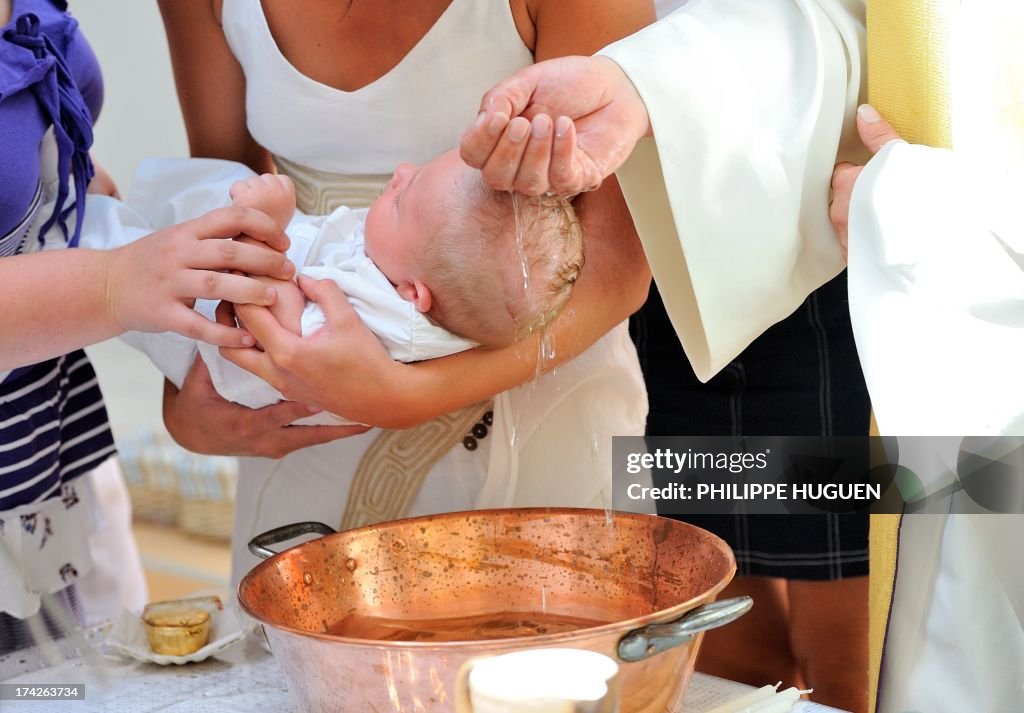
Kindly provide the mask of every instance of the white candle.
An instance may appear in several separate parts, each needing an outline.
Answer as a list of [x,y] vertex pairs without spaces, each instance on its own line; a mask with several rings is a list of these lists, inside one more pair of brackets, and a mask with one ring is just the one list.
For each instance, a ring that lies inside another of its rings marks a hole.
[[771,698],[748,709],[748,713],[788,713],[799,698],[802,692],[793,687],[789,688],[777,693]]
[[792,687],[779,692],[778,688],[779,684],[765,686],[734,700],[715,708],[707,713],[787,713],[804,692]]

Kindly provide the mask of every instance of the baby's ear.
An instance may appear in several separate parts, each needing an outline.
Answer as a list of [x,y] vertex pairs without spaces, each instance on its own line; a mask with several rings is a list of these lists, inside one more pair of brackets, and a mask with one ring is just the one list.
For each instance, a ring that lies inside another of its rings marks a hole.
[[403,282],[398,285],[396,289],[401,297],[406,300],[412,302],[421,313],[427,313],[431,309],[432,303],[432,295],[429,289],[425,284],[418,280],[414,280],[411,282]]

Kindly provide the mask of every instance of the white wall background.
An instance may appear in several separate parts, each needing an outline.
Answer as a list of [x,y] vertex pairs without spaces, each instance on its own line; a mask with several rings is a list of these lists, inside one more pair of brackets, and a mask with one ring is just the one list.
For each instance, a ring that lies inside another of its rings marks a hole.
[[[155,0],[71,0],[69,6],[98,56],[105,80],[105,101],[97,126],[93,154],[111,173],[122,192],[126,191],[138,160],[148,156],[187,156],[185,133],[176,97],[164,33]],[[116,435],[122,436],[141,429],[162,429],[161,405],[163,377],[145,357],[113,339],[88,349],[99,375]]]
[[174,156],[187,155],[186,139],[175,92],[165,36],[155,0],[71,0],[68,5],[98,56],[105,80],[105,98],[103,110],[96,127],[94,155],[112,174],[119,184],[126,187],[138,161],[145,156]]

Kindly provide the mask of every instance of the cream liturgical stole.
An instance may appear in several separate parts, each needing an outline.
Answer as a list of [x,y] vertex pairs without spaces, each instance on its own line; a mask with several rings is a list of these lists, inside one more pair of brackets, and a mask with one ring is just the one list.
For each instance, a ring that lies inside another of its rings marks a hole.
[[[868,5],[868,57],[871,101],[912,144],[892,142],[871,160],[857,181],[850,212],[849,261],[851,312],[859,352],[881,434],[899,436],[953,436],[930,447],[929,462],[900,460],[917,474],[924,494],[952,486],[962,436],[1024,436],[1024,214],[1020,208],[1024,191],[1024,5],[1017,0],[873,0]],[[876,660],[885,647],[876,705],[881,713],[972,711],[991,713],[1024,710],[1024,570],[1018,546],[1024,539],[1024,515],[952,514],[904,515],[897,534],[895,517],[872,521],[872,643]],[[1001,504],[1019,509],[1024,476],[1018,463],[1010,475],[1020,487]],[[964,491],[955,494],[951,506],[972,505]],[[1021,447],[1019,441],[1003,443],[1001,457]]]
[[617,174],[670,317],[699,379],[707,381],[767,328],[792,313],[814,289],[838,274],[844,266],[828,216],[828,193],[837,151],[847,160],[863,159],[853,122],[861,84],[864,9],[862,0],[691,0],[655,24],[601,51],[621,66],[637,88],[648,109],[655,138],[643,140]]

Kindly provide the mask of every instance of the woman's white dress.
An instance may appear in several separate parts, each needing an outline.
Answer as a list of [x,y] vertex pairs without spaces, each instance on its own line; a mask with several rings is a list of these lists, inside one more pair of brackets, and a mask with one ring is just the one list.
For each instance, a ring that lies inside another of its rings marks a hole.
[[[475,118],[482,94],[498,81],[534,60],[518,34],[507,0],[455,0],[416,46],[388,74],[351,93],[320,84],[299,72],[279,51],[259,2],[224,0],[223,30],[247,77],[246,104],[248,126],[254,138],[273,153],[280,169],[297,179],[300,209],[320,214],[341,203],[355,207],[369,204],[400,162],[422,163],[457,145],[460,134]],[[456,444],[433,466],[405,513],[411,515],[514,505],[610,506],[611,436],[642,435],[647,411],[646,394],[635,352],[624,322],[581,356],[534,382],[501,395],[495,400],[493,423],[473,451]],[[300,451],[278,461],[254,458],[241,459],[233,543],[232,582],[237,582],[257,561],[245,548],[252,536],[285,523],[313,520],[339,526],[356,466],[380,433],[375,431]]]

